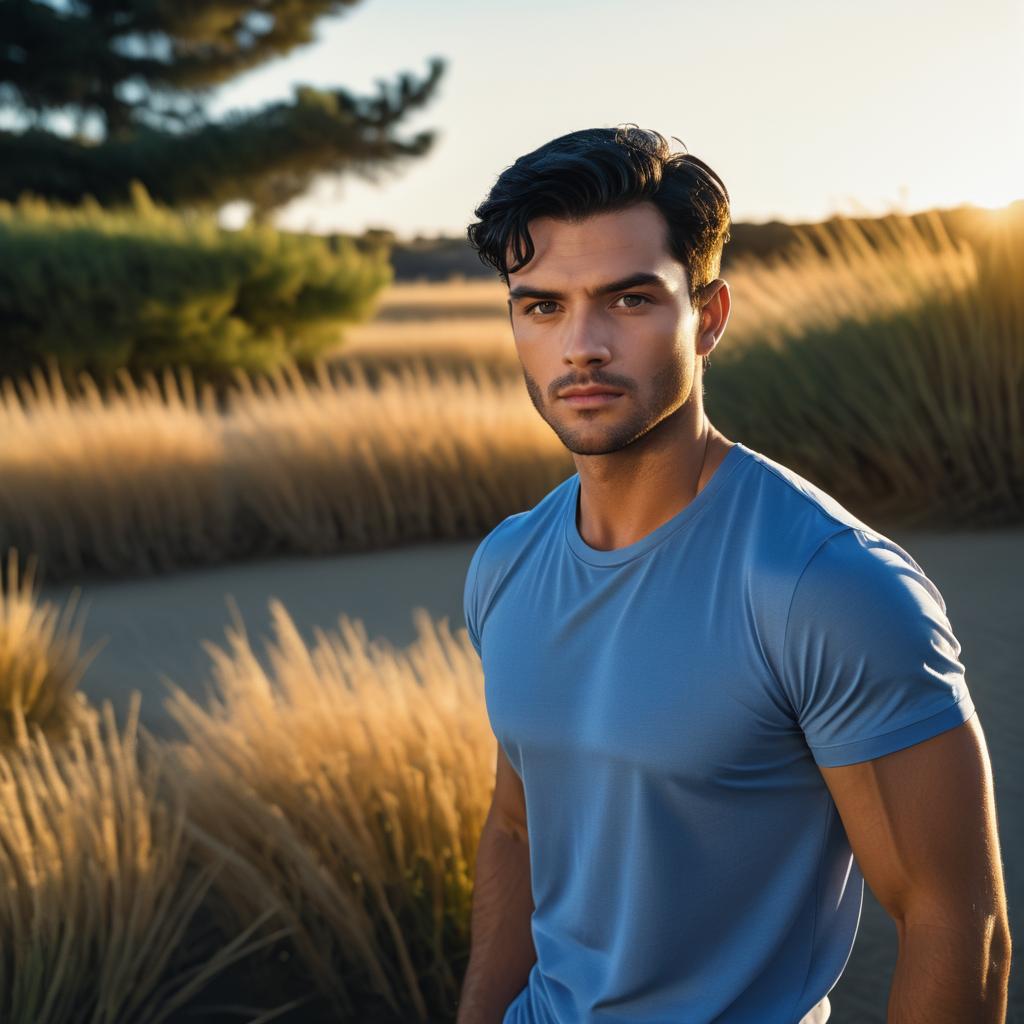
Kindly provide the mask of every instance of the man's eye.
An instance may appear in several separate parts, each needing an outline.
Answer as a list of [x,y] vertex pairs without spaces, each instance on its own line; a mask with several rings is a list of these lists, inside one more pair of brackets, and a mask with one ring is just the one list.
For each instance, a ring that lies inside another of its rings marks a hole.
[[642,303],[638,303],[634,305],[628,305],[623,308],[638,308],[643,303],[649,303],[650,301],[646,296],[635,294],[628,294],[618,297],[621,299],[638,299],[642,300]]
[[[544,300],[530,304],[524,310],[524,315],[530,315],[534,308],[544,305],[555,305],[556,303],[552,300]],[[545,315],[549,312],[554,312],[552,311],[548,311],[540,310],[541,315]]]

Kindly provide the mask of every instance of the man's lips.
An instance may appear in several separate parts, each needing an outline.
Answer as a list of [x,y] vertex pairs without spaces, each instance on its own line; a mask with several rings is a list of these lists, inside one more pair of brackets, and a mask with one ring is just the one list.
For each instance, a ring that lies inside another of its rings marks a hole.
[[559,392],[557,396],[562,398],[601,393],[617,394],[621,394],[621,389],[616,389],[605,385],[595,384],[593,385],[571,385]]
[[597,406],[608,404],[622,397],[622,393],[617,393],[604,391],[578,394],[572,394],[565,396],[561,399],[571,405],[580,407]]

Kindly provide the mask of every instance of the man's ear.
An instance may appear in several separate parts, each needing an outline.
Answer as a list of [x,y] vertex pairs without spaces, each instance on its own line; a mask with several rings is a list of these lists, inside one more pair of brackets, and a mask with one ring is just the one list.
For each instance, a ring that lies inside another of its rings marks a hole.
[[697,336],[697,355],[709,355],[716,346],[725,330],[731,306],[731,297],[728,285],[724,279],[717,278],[704,286],[701,295],[702,305],[699,320]]

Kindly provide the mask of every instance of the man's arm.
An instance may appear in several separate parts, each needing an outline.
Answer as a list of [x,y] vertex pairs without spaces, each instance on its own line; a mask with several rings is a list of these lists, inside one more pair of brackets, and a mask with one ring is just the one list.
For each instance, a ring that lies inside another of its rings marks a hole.
[[1011,948],[990,761],[977,714],[962,724],[922,742],[878,758],[840,767],[819,767],[839,811],[853,851],[867,884],[898,927],[899,951],[888,1004],[888,1024],[1005,1024]]
[[525,797],[521,781],[498,743],[495,789],[490,810],[481,833],[476,859],[471,920],[471,952],[459,1002],[456,1024],[500,1024],[509,1005],[524,986],[536,957],[531,931],[531,917],[533,910]]

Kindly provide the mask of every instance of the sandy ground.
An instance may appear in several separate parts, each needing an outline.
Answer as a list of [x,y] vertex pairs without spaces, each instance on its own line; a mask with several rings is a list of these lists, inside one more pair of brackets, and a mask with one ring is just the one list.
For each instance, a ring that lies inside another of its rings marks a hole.
[[[361,555],[311,559],[288,559],[183,572],[143,581],[83,583],[82,600],[88,604],[83,637],[85,647],[104,634],[110,638],[88,670],[81,686],[94,702],[109,697],[122,717],[131,689],[142,690],[141,721],[155,733],[177,735],[177,726],[164,714],[162,674],[201,697],[210,678],[210,659],[199,643],[204,638],[225,646],[224,628],[232,622],[226,594],[235,598],[257,653],[262,656],[261,636],[270,635],[268,599],[278,597],[310,643],[313,627],[333,628],[340,613],[364,620],[369,636],[382,636],[403,646],[415,639],[411,609],[424,606],[436,619],[446,615],[453,628],[463,625],[462,594],[465,572],[476,542],[411,546]],[[961,643],[968,684],[985,732],[992,763],[1011,927],[1017,937],[1017,912],[1024,900],[1024,614],[1024,529],[977,533],[943,534],[884,531],[910,552],[943,593],[953,628]],[[867,887],[857,940],[846,970],[830,995],[833,1024],[883,1024],[897,949],[896,930]],[[1011,974],[1008,1024],[1024,1024],[1024,973],[1015,965]],[[43,597],[62,601],[71,587],[45,587]]]

